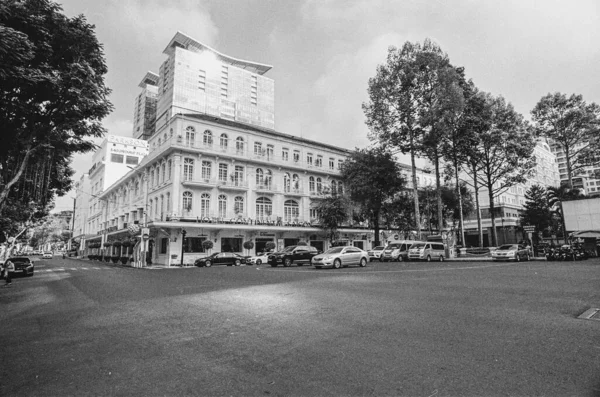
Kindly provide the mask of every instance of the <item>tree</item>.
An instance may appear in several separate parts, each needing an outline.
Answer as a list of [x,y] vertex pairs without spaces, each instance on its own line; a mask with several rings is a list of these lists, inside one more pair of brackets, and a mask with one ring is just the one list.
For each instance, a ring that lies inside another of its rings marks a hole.
[[418,123],[418,99],[416,57],[421,48],[420,44],[406,42],[400,50],[395,47],[389,47],[386,64],[378,65],[375,77],[369,79],[368,90],[370,101],[362,106],[367,119],[366,123],[371,131],[369,136],[370,140],[378,140],[383,146],[396,148],[404,154],[410,153],[411,161],[413,197],[414,223],[417,228],[418,238],[421,234],[418,195],[418,187],[416,173],[416,157],[419,152],[422,136]]
[[245,241],[243,244],[243,248],[249,251],[250,250],[254,248],[254,242],[250,241]]
[[548,138],[563,151],[567,168],[568,185],[573,188],[573,176],[584,167],[600,163],[600,153],[595,145],[600,128],[600,106],[594,103],[588,104],[583,100],[582,96],[573,94],[569,97],[558,92],[553,94],[548,94],[540,99],[532,111],[532,119],[535,123],[537,133]]
[[329,195],[318,201],[315,207],[320,223],[320,227],[324,230],[330,242],[333,243],[337,238],[337,231],[342,224],[348,219],[348,215],[349,205],[346,199],[343,195],[335,194],[337,195]]
[[513,185],[524,182],[535,164],[535,159],[531,157],[535,146],[535,139],[534,135],[520,114],[515,111],[510,103],[506,103],[503,97],[495,98],[488,94],[479,94],[484,96],[485,108],[483,113],[488,120],[483,120],[477,132],[478,141],[476,148],[477,155],[472,158],[474,164],[475,178],[487,189],[492,225],[492,245],[497,246],[497,236],[495,222],[495,198]]
[[0,42],[0,124],[3,130],[3,140],[12,144],[0,146],[0,212],[9,201],[19,200],[19,194],[11,196],[18,184],[27,173],[27,169],[48,162],[49,175],[36,186],[49,194],[63,194],[70,189],[73,171],[69,164],[72,154],[92,150],[95,146],[88,138],[104,136],[105,131],[100,122],[113,109],[108,99],[110,91],[104,84],[104,76],[107,71],[101,44],[96,39],[93,25],[88,24],[82,15],[70,19],[63,15],[59,5],[49,0],[6,0],[0,3],[0,33],[3,38]]
[[360,212],[366,216],[375,233],[375,245],[379,245],[380,219],[382,208],[385,202],[391,199],[404,188],[406,182],[399,166],[390,152],[380,147],[368,149],[357,149],[346,159],[342,165],[340,173],[350,199],[360,207]]
[[[549,228],[552,224],[552,213],[549,206],[547,194],[547,190],[540,185],[532,185],[525,193],[525,199],[524,210],[522,216],[522,224],[535,226],[537,231],[540,232]],[[537,240],[532,243],[537,244]]]

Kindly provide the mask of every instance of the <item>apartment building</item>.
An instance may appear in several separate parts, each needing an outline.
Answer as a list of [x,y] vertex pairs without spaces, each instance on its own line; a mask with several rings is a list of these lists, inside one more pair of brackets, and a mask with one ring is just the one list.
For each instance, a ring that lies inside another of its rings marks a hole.
[[138,86],[142,89],[140,93],[136,98],[134,107],[133,126],[133,138],[147,140],[154,133],[156,120],[156,116],[158,97],[158,86],[159,76],[151,71],[146,74]]
[[[586,195],[600,195],[600,163],[594,165],[584,167],[573,174],[573,187],[578,189]],[[556,157],[556,161],[559,171],[560,183],[567,183],[568,179],[566,155],[562,148],[558,145],[552,142],[551,149]],[[588,145],[586,141],[575,146],[573,150],[578,150]]]

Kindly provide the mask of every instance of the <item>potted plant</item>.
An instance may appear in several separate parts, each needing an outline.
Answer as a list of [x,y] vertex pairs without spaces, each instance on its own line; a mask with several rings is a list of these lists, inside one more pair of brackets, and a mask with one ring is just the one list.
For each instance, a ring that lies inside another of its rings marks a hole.
[[271,251],[275,249],[275,243],[271,241],[270,241],[265,244],[265,248],[267,251]]
[[247,241],[243,243],[243,248],[249,251],[250,250],[254,248],[254,243],[251,241]]
[[123,265],[127,264],[127,263],[129,259],[129,257],[127,256],[122,256],[121,255],[120,260]]
[[203,249],[208,250],[208,251],[212,249],[214,245],[212,241],[207,239],[202,242],[202,245]]
[[114,256],[110,257],[111,261],[116,264],[119,261],[120,257],[119,255],[112,255]]

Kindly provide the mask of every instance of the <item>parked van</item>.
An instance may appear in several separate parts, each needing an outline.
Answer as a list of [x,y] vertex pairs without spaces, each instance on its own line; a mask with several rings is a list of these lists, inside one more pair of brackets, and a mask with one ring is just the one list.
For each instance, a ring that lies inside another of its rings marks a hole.
[[407,240],[398,241],[390,242],[385,248],[383,252],[380,257],[380,261],[384,262],[387,261],[405,261],[409,260],[408,253],[411,246],[416,243],[422,243],[421,241]]
[[444,261],[445,257],[445,248],[443,243],[435,242],[419,242],[419,243],[412,245],[409,250],[408,255],[409,259],[413,260],[427,260],[428,262],[434,260]]

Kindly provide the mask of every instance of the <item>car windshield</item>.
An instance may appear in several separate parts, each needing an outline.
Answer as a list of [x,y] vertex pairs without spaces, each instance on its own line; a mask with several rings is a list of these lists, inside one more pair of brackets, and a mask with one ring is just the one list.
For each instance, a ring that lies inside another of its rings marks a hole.
[[382,250],[385,248],[382,246],[378,246],[374,248],[372,249],[374,250]]
[[323,254],[332,254],[339,253],[345,248],[343,247],[334,247],[329,249]]
[[294,250],[295,247],[296,249],[296,246],[288,246],[287,248],[286,246],[282,252],[290,252]]
[[517,248],[517,246],[516,245],[508,244],[507,245],[503,245],[498,248],[497,250],[504,251],[512,250],[516,250]]
[[417,248],[422,248],[426,245],[423,243],[417,243],[413,244],[410,248],[412,249]]

